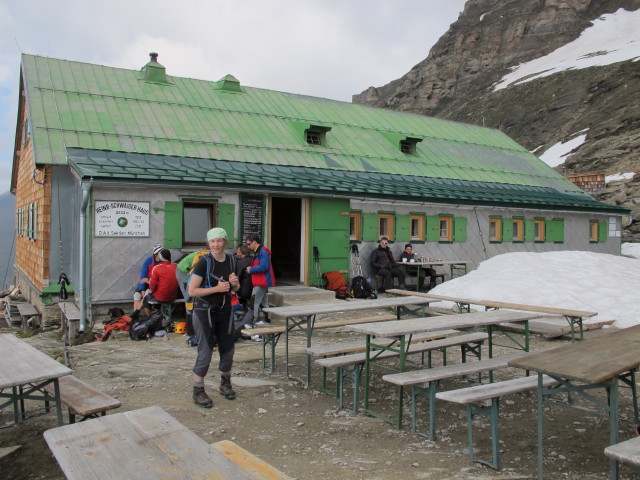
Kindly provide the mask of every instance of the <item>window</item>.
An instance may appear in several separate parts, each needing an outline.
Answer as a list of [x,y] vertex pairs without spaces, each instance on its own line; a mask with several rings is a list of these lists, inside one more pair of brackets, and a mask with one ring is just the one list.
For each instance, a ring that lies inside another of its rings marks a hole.
[[599,225],[597,221],[593,220],[592,219],[589,223],[589,231],[590,233],[589,238],[590,242],[597,242],[599,237],[598,234],[598,229]]
[[24,220],[23,214],[23,210],[25,210],[21,207],[17,209],[16,228],[16,232],[17,236],[23,236],[24,232],[23,227],[24,227],[23,218]]
[[357,241],[361,239],[361,212],[351,212],[350,215],[350,240],[353,240]]
[[29,204],[27,211],[27,238],[31,241],[35,241],[37,238],[37,203]]
[[524,242],[524,218],[512,218],[512,242]]
[[418,240],[420,241],[424,239],[424,217],[420,215],[410,215],[410,240]]
[[378,240],[382,237],[386,237],[390,240],[393,240],[393,226],[394,228],[393,222],[394,218],[392,214],[378,214]]
[[400,140],[399,144],[401,152],[405,154],[416,154],[416,149],[417,143],[422,141],[422,138],[408,137],[404,138],[406,139]]
[[445,216],[440,216],[439,219],[439,241],[444,242],[453,242],[453,217]]
[[545,220],[543,219],[534,219],[534,241],[539,242],[544,242],[545,240]]
[[502,242],[502,218],[498,217],[490,217],[489,222],[489,240],[492,242]]
[[322,145],[325,143],[326,133],[331,130],[331,127],[322,126],[316,125],[310,125],[308,129],[305,130],[305,138],[307,143],[311,145]]
[[202,245],[206,238],[207,231],[216,225],[215,216],[215,203],[183,203],[183,245]]

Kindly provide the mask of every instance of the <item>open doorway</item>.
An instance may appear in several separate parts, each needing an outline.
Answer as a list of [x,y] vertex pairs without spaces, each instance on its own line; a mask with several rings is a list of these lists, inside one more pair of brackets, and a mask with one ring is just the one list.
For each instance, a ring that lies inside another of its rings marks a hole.
[[302,199],[286,197],[271,197],[271,235],[269,247],[272,252],[272,262],[277,285],[298,285],[302,283],[300,276],[301,258],[301,217]]

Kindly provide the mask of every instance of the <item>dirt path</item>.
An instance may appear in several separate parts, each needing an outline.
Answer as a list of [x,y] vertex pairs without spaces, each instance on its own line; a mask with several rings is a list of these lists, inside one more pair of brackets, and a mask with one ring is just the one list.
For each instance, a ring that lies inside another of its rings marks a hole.
[[[438,441],[434,442],[410,433],[409,397],[406,392],[405,426],[400,430],[375,418],[338,409],[336,399],[319,391],[320,371],[314,368],[313,385],[308,388],[283,378],[283,345],[278,346],[276,374],[261,370],[261,344],[247,341],[237,342],[233,381],[239,397],[233,402],[218,395],[216,362],[206,385],[215,402],[211,410],[197,408],[191,401],[191,370],[196,350],[186,346],[183,336],[173,334],[146,342],[134,342],[119,333],[106,342],[69,347],[69,357],[76,376],[122,401],[122,407],[114,412],[159,405],[209,443],[229,438],[296,479],[388,480],[409,479],[520,479],[536,477],[536,397],[519,395],[501,401],[501,445],[503,469],[500,473],[469,460],[467,452],[466,410],[458,405],[438,404]],[[607,479],[609,464],[603,453],[608,437],[606,419],[547,403],[545,427],[545,479]],[[0,450],[18,444],[20,448],[0,459],[0,479],[59,479],[64,478],[41,436],[44,431],[55,426],[54,414],[32,417],[18,426],[0,429]],[[51,331],[26,340],[55,357],[64,358],[64,349]],[[291,372],[302,377],[304,369],[303,335],[294,335],[292,339]],[[396,404],[395,392],[379,381],[375,383],[377,405],[390,413]],[[476,437],[481,440],[476,455],[490,457],[489,427],[487,422],[476,422]],[[313,344],[358,338],[346,332],[318,330]],[[631,417],[629,388],[621,391],[622,417]],[[551,341],[533,337],[532,350],[561,344],[567,340]],[[633,424],[622,420],[620,439],[629,438]],[[12,411],[6,409],[0,412],[0,426],[12,422]],[[448,351],[448,363],[460,361],[458,351]],[[633,478],[634,472],[623,466],[621,478]],[[447,388],[461,387],[469,384],[463,380],[447,384]],[[499,348],[497,354],[509,354],[511,350]],[[499,374],[506,377],[515,373],[507,370]],[[422,404],[423,419],[427,412]]]

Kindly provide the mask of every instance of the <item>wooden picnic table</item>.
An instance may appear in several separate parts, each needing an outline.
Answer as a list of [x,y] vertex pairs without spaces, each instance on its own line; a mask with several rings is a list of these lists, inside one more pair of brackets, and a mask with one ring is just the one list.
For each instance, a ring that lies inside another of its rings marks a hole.
[[[264,311],[274,315],[285,317],[285,376],[289,378],[288,368],[289,364],[289,331],[295,328],[305,331],[307,338],[307,348],[311,347],[312,338],[314,326],[317,315],[353,311],[359,311],[386,308],[395,308],[397,317],[399,320],[404,312],[414,313],[407,307],[412,306],[421,306],[426,307],[430,303],[438,302],[437,300],[421,297],[404,296],[404,297],[341,301],[326,303],[297,305],[263,308]],[[311,377],[311,356],[307,354],[307,380],[298,379],[305,385],[309,385]],[[279,335],[273,338],[274,345],[279,340]]]
[[575,341],[575,325],[579,325],[580,336],[580,340],[584,340],[583,318],[589,318],[597,315],[597,312],[573,309],[514,303],[500,301],[480,299],[474,299],[430,294],[397,289],[388,290],[388,293],[399,295],[418,295],[444,301],[450,301],[457,304],[459,313],[469,313],[471,305],[480,305],[485,307],[485,310],[494,310],[501,309],[518,310],[542,313],[546,315],[556,315],[563,316],[567,321],[571,329],[571,336],[573,341]]
[[[58,379],[63,376],[72,374],[72,370],[12,334],[0,334],[0,403],[0,410],[13,404],[15,425],[20,422],[21,412],[24,417],[24,400],[32,400],[46,402],[55,402],[58,426],[63,424],[59,384]],[[53,396],[45,392],[43,387],[53,384]],[[10,390],[6,393],[4,389]]]
[[[410,344],[412,335],[448,329],[458,329],[485,327],[488,334],[489,358],[493,357],[493,332],[500,323],[509,322],[524,322],[526,335],[524,345],[514,341],[518,349],[529,351],[528,321],[537,315],[530,312],[501,311],[472,312],[464,315],[456,314],[433,317],[415,318],[398,321],[392,321],[346,325],[348,329],[366,335],[366,350],[364,392],[364,408],[365,412],[400,427],[402,422],[403,386],[397,386],[399,401],[397,419],[393,419],[373,410],[369,405],[369,396],[371,372],[371,365],[375,358],[371,351],[391,351],[399,353],[399,364],[397,372],[404,372],[407,356],[407,348]],[[378,337],[394,339],[390,344],[377,341]]]
[[249,480],[256,478],[210,445],[157,405],[136,410],[111,415],[47,430],[43,436],[68,480],[83,480],[111,478],[180,479],[186,478],[201,479],[207,478],[218,479]]
[[[539,380],[546,374],[561,383],[557,387],[545,388],[539,382],[537,394],[538,408],[538,478],[543,479],[543,405],[544,397],[560,393],[576,393],[588,401],[605,409],[609,416],[610,432],[610,445],[616,445],[618,436],[618,381],[621,380],[630,385],[632,390],[634,408],[637,418],[637,401],[635,383],[635,370],[640,364],[640,356],[638,352],[640,345],[640,325],[618,330],[587,340],[540,352],[534,352],[510,361],[509,366],[521,368],[538,373]],[[603,388],[607,391],[608,404],[604,404],[589,394],[589,390]],[[610,479],[616,479],[618,475],[618,460],[611,458],[610,463]]]

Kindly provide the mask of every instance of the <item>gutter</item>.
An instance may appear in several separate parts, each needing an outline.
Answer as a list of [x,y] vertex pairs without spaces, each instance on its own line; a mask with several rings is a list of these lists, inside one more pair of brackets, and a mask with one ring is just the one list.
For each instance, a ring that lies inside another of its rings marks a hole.
[[92,187],[92,181],[88,183],[82,182],[81,186],[82,190],[82,196],[80,212],[80,235],[79,248],[80,252],[79,273],[80,278],[79,287],[80,317],[79,334],[84,333],[86,325],[87,310],[86,287],[87,282],[86,275],[87,252],[86,239],[86,227],[87,209]]

